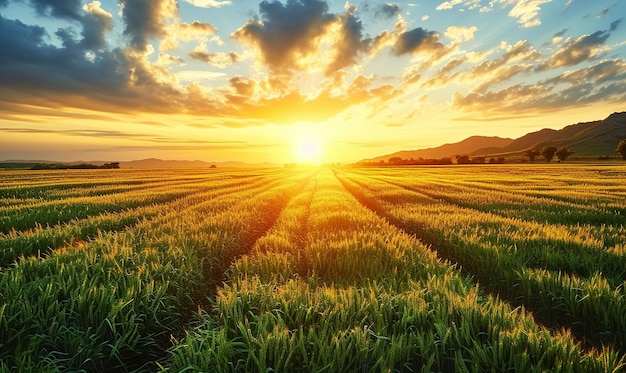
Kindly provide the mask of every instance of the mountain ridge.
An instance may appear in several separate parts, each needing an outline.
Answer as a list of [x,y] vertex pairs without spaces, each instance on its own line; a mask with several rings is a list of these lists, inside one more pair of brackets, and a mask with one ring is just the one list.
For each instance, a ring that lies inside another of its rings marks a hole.
[[[515,139],[510,139],[493,136],[471,136],[457,143],[446,144],[432,148],[400,151],[372,158],[365,159],[359,162],[375,162],[386,161],[390,158],[395,157],[406,159],[454,157],[458,155],[483,156],[521,156],[524,151],[530,149],[540,150],[544,146],[550,145],[558,147],[565,147],[574,152],[574,156],[617,156],[616,149],[618,142],[626,137],[626,112],[614,112],[604,119],[587,122],[581,122],[569,125],[559,129],[544,128],[538,131],[534,131]],[[475,146],[481,143],[485,146]]]

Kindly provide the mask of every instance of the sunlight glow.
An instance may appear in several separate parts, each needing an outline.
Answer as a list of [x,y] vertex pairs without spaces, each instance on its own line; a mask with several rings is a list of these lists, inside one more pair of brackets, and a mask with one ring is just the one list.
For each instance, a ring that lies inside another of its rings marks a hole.
[[295,151],[296,157],[298,162],[305,163],[309,163],[316,164],[320,162],[323,154],[323,150],[321,144],[315,141],[300,141],[295,144]]

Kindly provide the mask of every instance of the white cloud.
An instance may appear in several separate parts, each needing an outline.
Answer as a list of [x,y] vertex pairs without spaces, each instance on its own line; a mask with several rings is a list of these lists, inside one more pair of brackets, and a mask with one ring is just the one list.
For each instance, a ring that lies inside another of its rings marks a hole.
[[458,26],[451,26],[446,29],[445,35],[456,43],[460,43],[474,39],[474,33],[479,29],[475,26],[470,27]]
[[219,1],[217,0],[184,0],[187,2],[197,7],[209,8],[212,7],[219,7],[232,4],[232,1],[228,0]]
[[498,3],[509,5],[513,5],[513,6],[508,15],[512,17],[517,18],[517,22],[524,28],[532,28],[541,25],[541,21],[539,17],[539,14],[541,10],[541,4],[549,3],[553,0],[492,0],[491,5]]

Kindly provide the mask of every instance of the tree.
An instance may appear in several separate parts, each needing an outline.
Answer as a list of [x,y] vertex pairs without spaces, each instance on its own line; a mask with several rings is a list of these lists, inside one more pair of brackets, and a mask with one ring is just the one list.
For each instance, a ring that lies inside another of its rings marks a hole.
[[403,159],[400,157],[392,157],[388,159],[388,163],[393,164],[398,164],[402,163]]
[[570,155],[574,153],[574,151],[570,151],[565,147],[560,147],[555,153],[555,154],[559,160],[560,161],[565,161]]
[[530,162],[534,162],[536,157],[540,155],[540,153],[538,150],[528,149],[527,150],[523,152],[523,156],[528,157],[528,158]]
[[554,156],[558,149],[556,147],[552,146],[545,146],[540,150],[540,155],[548,162],[552,161],[551,160]]
[[465,155],[458,156],[458,155],[456,156],[457,164],[467,164],[471,163],[470,158],[469,156]]
[[626,139],[622,139],[618,144],[616,151],[621,155],[623,160],[626,160]]

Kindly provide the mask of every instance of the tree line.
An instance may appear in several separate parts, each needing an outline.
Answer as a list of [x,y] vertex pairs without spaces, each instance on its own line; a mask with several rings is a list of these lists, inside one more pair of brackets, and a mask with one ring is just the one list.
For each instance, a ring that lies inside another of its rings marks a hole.
[[[420,158],[416,159],[412,158],[408,159],[404,159],[398,156],[389,158],[386,162],[385,160],[366,162],[359,162],[359,165],[368,166],[385,166],[408,165],[449,165],[454,164],[452,158],[446,157],[438,159],[428,159]],[[564,162],[575,152],[570,150],[566,147],[559,147],[548,145],[543,147],[539,150],[535,149],[527,149],[521,154],[529,160],[527,161],[534,162],[540,156],[547,162],[551,161],[556,157],[559,162]],[[458,155],[454,157],[457,164],[501,164],[506,163],[506,159],[502,157],[495,158],[495,157],[488,158],[484,156],[471,157],[467,155]],[[626,160],[626,139],[622,139],[618,144],[616,150],[621,156],[623,160]]]
[[91,164],[85,164],[87,163],[73,165],[63,164],[37,164],[29,168],[31,170],[49,170],[72,169],[120,169],[119,162],[112,162],[110,163],[106,163],[100,166],[95,165]]
[[[546,162],[549,162],[556,156],[559,161],[564,161],[568,159],[570,155],[574,154],[574,151],[570,151],[565,147],[556,148],[558,147],[548,145],[541,148],[541,150],[532,149],[528,149],[523,152],[523,156],[527,157],[530,162],[534,162],[537,157],[540,156],[544,158]],[[626,160],[626,139],[622,139],[618,144],[616,150],[621,156],[623,160]]]

